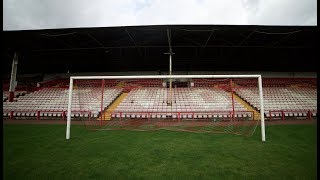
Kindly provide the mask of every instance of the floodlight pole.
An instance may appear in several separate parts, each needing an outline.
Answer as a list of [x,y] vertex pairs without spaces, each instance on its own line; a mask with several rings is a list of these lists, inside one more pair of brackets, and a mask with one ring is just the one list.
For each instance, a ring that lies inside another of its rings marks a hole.
[[[168,52],[170,53],[163,53],[165,54],[169,54],[169,74],[171,77],[172,73],[172,56],[174,53],[172,52]],[[170,97],[169,102],[171,106],[172,104],[172,98],[173,100],[172,95],[172,78],[169,78],[169,90],[170,92],[169,99]]]
[[74,78],[70,77],[69,90],[68,108],[67,117],[67,122],[66,137],[67,140],[70,139],[70,133],[71,117],[71,113],[72,97],[73,83],[73,79]]
[[[172,73],[172,56],[174,53],[172,52],[171,41],[171,31],[168,27],[167,30],[167,34],[169,49],[169,53],[166,54],[169,54],[169,74],[171,77]],[[171,107],[172,107],[172,78],[169,79],[170,89],[169,88],[170,92],[170,98],[169,102]]]
[[[169,74],[171,77],[172,73],[172,53],[170,53],[169,58]],[[169,103],[170,101],[170,106],[172,106],[172,78],[170,78],[170,100]]]
[[18,58],[17,52],[15,52],[14,55],[12,63],[12,68],[10,81],[9,94],[9,102],[13,102],[14,96],[15,88],[17,84],[16,79],[17,72]]
[[265,128],[264,113],[264,105],[263,94],[262,83],[262,79],[261,75],[259,75],[258,80],[259,91],[260,103],[260,109],[261,121],[260,119],[261,123],[261,130],[262,142],[265,142],[266,141],[265,134]]

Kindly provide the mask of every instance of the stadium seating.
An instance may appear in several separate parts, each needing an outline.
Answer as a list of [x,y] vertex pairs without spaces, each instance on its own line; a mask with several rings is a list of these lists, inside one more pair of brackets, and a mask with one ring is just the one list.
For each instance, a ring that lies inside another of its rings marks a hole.
[[9,96],[9,92],[7,91],[3,91],[3,101],[6,101],[7,100]]
[[[40,111],[40,116],[63,116],[62,111],[67,111],[68,97],[68,89],[58,88],[45,88],[38,91],[17,98],[17,102],[4,102],[3,106],[4,110],[4,116],[9,116],[9,114],[12,110],[14,112],[14,116],[37,116],[37,112]],[[93,117],[97,117],[100,111],[101,107],[101,89],[94,87],[86,87],[88,88],[74,89],[73,93],[72,112],[71,116],[83,116],[84,114],[89,115],[85,112],[91,112]],[[105,88],[104,93],[104,98],[103,106],[106,107],[121,93],[121,88]]]
[[[168,105],[170,96],[168,88],[151,88],[147,87],[145,88],[139,88],[132,90],[129,94],[119,105],[112,115],[114,117],[126,117],[137,118],[141,117],[144,118],[149,115],[152,118],[160,118],[177,117],[179,112],[181,118],[196,118],[219,117],[230,117],[230,111],[232,111],[231,95],[220,89],[194,87],[196,88],[177,88],[173,89],[173,101],[172,105]],[[235,101],[235,111],[248,111],[239,103]],[[244,112],[239,114],[235,116],[251,116],[252,113]]]
[[[266,87],[286,87],[297,84],[302,85],[306,87],[315,87],[316,85],[316,78],[263,78],[263,86]],[[257,87],[258,85],[257,79],[254,79],[248,78],[246,79],[234,79],[233,82],[234,82],[238,85],[248,87],[248,86]]]
[[[14,97],[15,97],[26,94],[28,92],[24,91],[15,91],[14,93]],[[7,100],[8,100],[9,96],[9,91],[3,91],[3,102]]]
[[[197,79],[191,80],[194,86],[190,88],[182,87],[173,88],[172,95],[172,105],[168,104],[170,101],[169,89],[163,86],[162,80],[152,79],[142,79],[140,80],[106,80],[105,84],[103,108],[107,108],[122,92],[128,92],[128,96],[123,100],[111,114],[112,117],[144,118],[150,117],[153,118],[193,118],[231,117],[232,107],[230,81],[227,79],[220,80],[202,79]],[[309,79],[303,78],[294,80],[287,78],[263,78],[264,92],[265,116],[270,117],[293,116],[316,116],[317,106],[317,97],[314,79]],[[10,116],[11,111],[16,116],[50,116],[59,117],[64,116],[67,110],[68,98],[68,79],[58,79],[41,83],[39,90],[14,99],[16,102],[6,102],[9,94],[6,90],[3,93],[3,104],[4,116]],[[75,80],[74,85],[72,112],[71,117],[87,117],[89,111],[93,117],[98,117],[101,112],[101,80],[87,80],[83,81]],[[256,79],[235,79],[233,89],[235,93],[253,107],[260,111],[259,98]],[[253,114],[246,109],[246,108],[235,99],[235,117],[252,117]],[[25,91],[16,91],[14,96],[25,94]],[[302,86],[294,86],[297,84],[302,84]]]
[[[317,94],[315,88],[299,87],[263,87],[265,113],[266,117],[282,116],[282,110],[285,117],[286,116],[307,116],[309,110],[313,116],[316,116],[317,108]],[[250,104],[260,110],[259,98],[258,91],[257,87],[242,87],[236,89],[236,93]]]

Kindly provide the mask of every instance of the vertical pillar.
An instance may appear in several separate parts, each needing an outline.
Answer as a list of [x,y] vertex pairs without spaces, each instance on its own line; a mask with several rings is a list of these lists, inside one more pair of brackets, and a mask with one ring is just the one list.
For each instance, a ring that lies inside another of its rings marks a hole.
[[[265,128],[264,113],[264,107],[263,96],[262,83],[262,79],[261,74],[258,78],[259,93],[260,101],[260,107],[261,123],[261,128],[262,142],[265,142],[266,141],[265,134]],[[271,119],[271,116],[270,117]]]
[[100,126],[102,126],[103,111],[103,104],[104,98],[103,100],[104,96],[104,91],[105,81],[106,80],[102,79],[102,83],[101,92],[102,90],[101,94],[102,92],[101,97],[101,112],[100,117],[101,115],[100,120]]
[[[172,55],[170,52],[169,61],[169,74],[171,77],[172,73]],[[172,78],[170,78],[170,100],[169,100],[171,107],[172,105]]]
[[72,77],[70,77],[69,90],[68,105],[67,120],[66,138],[67,140],[70,139],[70,133],[71,117],[71,111],[72,99],[73,81]]
[[17,83],[16,82],[17,67],[18,63],[18,56],[16,52],[15,53],[13,58],[12,67],[11,76],[10,80],[9,95],[9,102],[13,102],[15,89]]
[[234,97],[232,83],[232,79],[230,79],[230,85],[231,91],[232,105],[232,119],[234,120],[235,115],[234,112],[235,112],[234,107]]

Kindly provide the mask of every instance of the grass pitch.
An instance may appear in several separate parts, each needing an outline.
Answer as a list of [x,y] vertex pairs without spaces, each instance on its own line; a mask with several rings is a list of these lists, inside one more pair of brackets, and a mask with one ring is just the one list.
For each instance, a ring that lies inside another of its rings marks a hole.
[[266,127],[266,142],[262,144],[259,125],[253,136],[248,138],[234,135],[179,132],[173,132],[164,130],[147,132],[127,131],[122,130],[116,131],[88,131],[79,125],[72,125],[70,141],[65,140],[65,125],[39,125],[3,124],[3,165],[4,179],[108,179],[112,178],[131,179],[165,179],[169,178],[206,179],[316,179],[316,151],[316,125],[270,125]]

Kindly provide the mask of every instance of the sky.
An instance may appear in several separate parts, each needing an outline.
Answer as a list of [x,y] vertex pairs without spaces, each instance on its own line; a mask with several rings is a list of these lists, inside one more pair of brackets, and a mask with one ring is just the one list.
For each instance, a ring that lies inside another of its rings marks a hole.
[[317,26],[317,0],[3,0],[3,30],[51,29],[62,28],[91,27],[125,26],[140,25],[188,24],[238,25],[266,25]]

